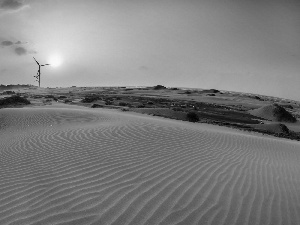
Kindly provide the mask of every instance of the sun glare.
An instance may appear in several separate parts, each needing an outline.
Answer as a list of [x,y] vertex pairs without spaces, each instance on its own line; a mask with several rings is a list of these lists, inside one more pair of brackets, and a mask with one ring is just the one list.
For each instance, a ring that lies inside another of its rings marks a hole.
[[56,54],[55,55],[51,55],[49,58],[49,64],[54,67],[57,67],[61,65],[63,61],[62,57],[60,55]]

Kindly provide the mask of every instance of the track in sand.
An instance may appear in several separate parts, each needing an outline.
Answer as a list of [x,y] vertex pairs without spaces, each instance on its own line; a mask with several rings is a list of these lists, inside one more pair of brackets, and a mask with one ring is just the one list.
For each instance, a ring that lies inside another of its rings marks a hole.
[[297,142],[248,134],[225,128],[203,124],[197,124],[109,110],[42,108],[25,108],[21,109],[2,109],[0,113],[0,224],[150,224],[191,224],[232,225],[236,224],[287,225],[300,224],[300,146]]

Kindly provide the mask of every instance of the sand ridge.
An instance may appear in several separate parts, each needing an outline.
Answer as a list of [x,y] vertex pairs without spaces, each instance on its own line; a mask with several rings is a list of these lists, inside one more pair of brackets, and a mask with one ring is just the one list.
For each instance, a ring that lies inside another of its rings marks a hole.
[[300,178],[299,174],[300,146],[298,142],[273,138],[258,137],[250,134],[216,126],[190,123],[108,110],[73,108],[54,108],[43,108],[4,109],[0,111],[2,120],[6,124],[0,130],[0,181],[0,224],[214,224],[300,224]]
[[295,123],[297,120],[293,115],[286,111],[283,107],[278,105],[279,104],[271,104],[273,105],[269,105],[263,106],[257,109],[252,110],[248,111],[253,115],[269,120],[274,121],[290,122]]

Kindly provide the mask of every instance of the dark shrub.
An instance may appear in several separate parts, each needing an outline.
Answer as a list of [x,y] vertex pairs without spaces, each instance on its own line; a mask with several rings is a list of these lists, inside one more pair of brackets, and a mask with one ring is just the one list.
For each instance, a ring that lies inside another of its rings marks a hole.
[[219,93],[220,91],[216,89],[210,89],[209,91],[213,93]]
[[191,122],[198,122],[199,121],[199,117],[197,113],[193,112],[188,112],[187,115],[187,119]]
[[94,104],[90,107],[93,108],[103,108],[103,105],[95,104]]
[[105,105],[112,105],[114,103],[112,101],[106,100],[105,103]]
[[119,106],[126,106],[128,104],[124,102],[119,102]]
[[6,95],[15,94],[15,92],[13,91],[4,91],[3,94],[8,94]]
[[105,101],[109,101],[113,102],[114,100],[115,99],[111,97],[107,97],[103,100]]
[[21,104],[26,104],[24,105],[31,104],[29,103],[31,102],[26,99],[19,96],[13,96],[0,100],[0,105],[6,105]]
[[162,85],[157,85],[152,88],[155,90],[167,89],[166,88],[166,87]]
[[99,97],[97,96],[88,96],[84,98],[81,102],[86,103],[91,103],[91,102],[99,100]]

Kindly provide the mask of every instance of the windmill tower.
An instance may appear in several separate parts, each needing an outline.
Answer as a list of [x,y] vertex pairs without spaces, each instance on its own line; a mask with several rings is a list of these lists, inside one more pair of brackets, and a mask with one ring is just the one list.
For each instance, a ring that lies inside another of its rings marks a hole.
[[51,64],[46,64],[40,65],[38,61],[33,57],[36,62],[37,63],[39,68],[38,69],[37,75],[33,77],[37,78],[36,79],[37,82],[38,80],[39,86],[40,88],[41,71],[41,67],[44,66],[49,65]]

